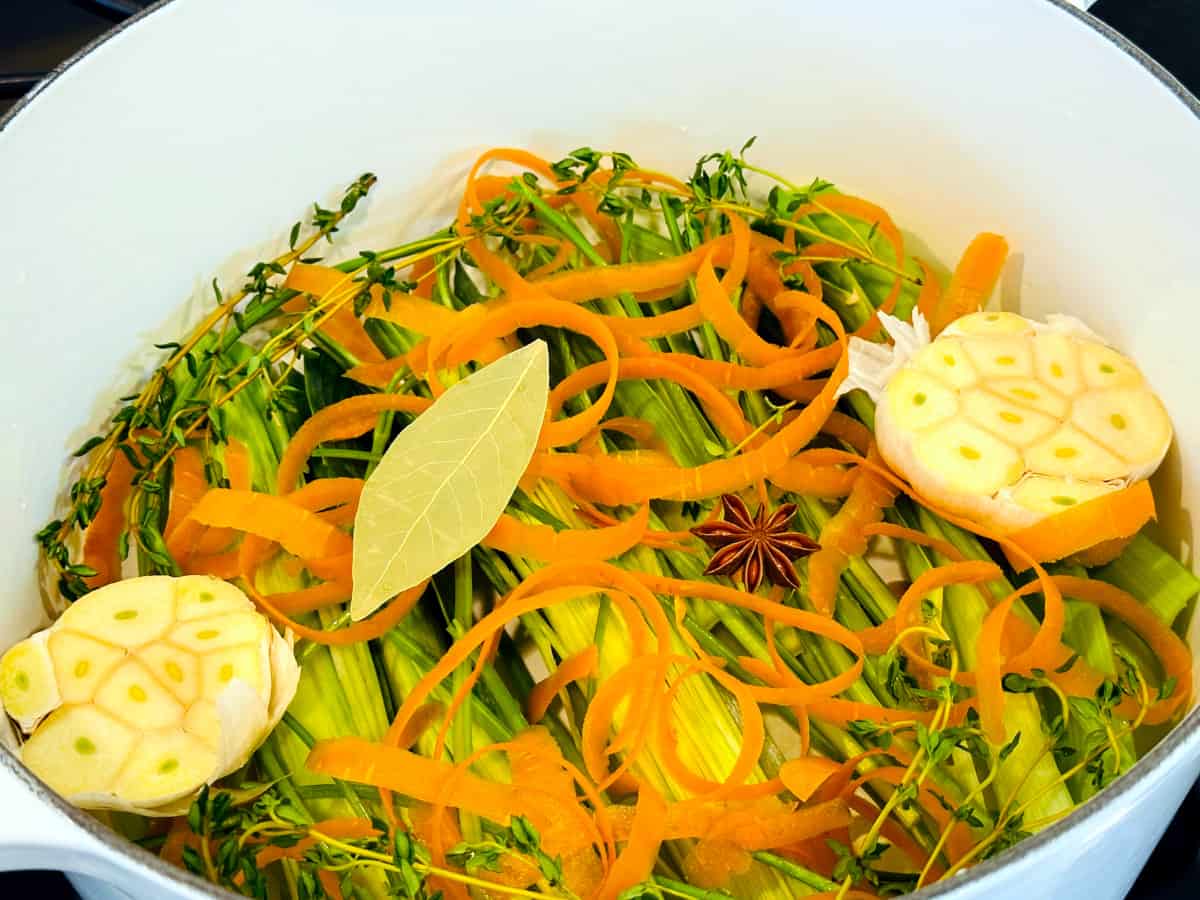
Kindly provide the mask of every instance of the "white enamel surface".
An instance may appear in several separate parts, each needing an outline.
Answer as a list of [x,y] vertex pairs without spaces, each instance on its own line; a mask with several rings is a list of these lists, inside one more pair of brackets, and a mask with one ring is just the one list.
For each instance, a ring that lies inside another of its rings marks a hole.
[[[326,200],[364,169],[382,176],[367,224],[395,237],[440,202],[474,150],[486,144],[523,144],[555,156],[584,143],[627,150],[645,163],[676,171],[704,150],[736,146],[756,134],[755,160],[803,179],[818,175],[880,202],[925,243],[914,248],[947,264],[979,229],[1006,233],[1016,254],[1001,290],[1003,304],[1036,317],[1055,310],[1079,315],[1136,358],[1174,416],[1178,442],[1159,477],[1166,530],[1190,559],[1190,510],[1200,502],[1200,412],[1193,403],[1200,321],[1192,218],[1200,203],[1200,122],[1170,91],[1102,36],[1044,0],[858,0],[848,3],[613,0],[591,4],[528,2],[511,14],[503,4],[451,0],[421,5],[372,0],[333,4],[320,0],[178,0],[107,43],[55,81],[0,134],[0,205],[8,223],[0,253],[0,382],[6,386],[0,434],[0,568],[8,576],[0,608],[0,642],[9,643],[39,624],[29,535],[48,515],[63,460],[98,414],[97,387],[132,377],[128,362],[209,276],[246,248],[277,239],[313,198]],[[1200,765],[1199,731],[1111,803],[1054,842],[989,875],[954,887],[957,899],[1014,895],[1101,899],[1121,896]],[[0,867],[21,859],[113,877],[113,865],[129,866],[122,888],[143,896],[172,896],[155,875],[102,847],[38,801],[0,766],[0,847],[50,840],[62,849],[34,858],[0,850]],[[49,815],[51,826],[23,827]]]

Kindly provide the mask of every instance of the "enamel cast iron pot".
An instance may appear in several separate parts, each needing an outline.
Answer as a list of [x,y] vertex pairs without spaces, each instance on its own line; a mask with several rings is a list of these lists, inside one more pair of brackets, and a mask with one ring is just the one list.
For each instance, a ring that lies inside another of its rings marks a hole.
[[[1016,250],[1001,287],[1001,303],[1035,317],[1058,311],[1080,316],[1137,360],[1173,415],[1178,441],[1156,479],[1161,535],[1190,561],[1193,509],[1200,506],[1199,291],[1194,214],[1200,205],[1200,103],[1122,38],[1059,0],[851,0],[842,4],[805,0],[614,0],[572,4],[527,0],[518,10],[479,0],[402,5],[388,0],[173,0],[80,54],[0,124],[0,204],[6,228],[0,251],[0,379],[6,394],[0,418],[1,648],[40,625],[33,533],[51,512],[68,454],[142,369],[139,354],[213,274],[235,275],[246,251],[285,232],[311,198],[324,200],[363,171],[376,171],[381,181],[357,227],[402,232],[445,207],[472,154],[485,144],[529,146],[555,158],[582,144],[624,150],[654,168],[686,172],[697,155],[757,138],[754,161],[802,180],[819,176],[879,202],[924,243],[916,252],[951,262],[977,230],[1003,232]],[[1126,892],[1200,769],[1200,712],[1194,711],[1132,771],[1074,815],[965,875],[922,891],[920,897],[1119,898]],[[0,868],[66,868],[87,898],[214,897],[214,889],[117,837],[53,795],[0,747]]]

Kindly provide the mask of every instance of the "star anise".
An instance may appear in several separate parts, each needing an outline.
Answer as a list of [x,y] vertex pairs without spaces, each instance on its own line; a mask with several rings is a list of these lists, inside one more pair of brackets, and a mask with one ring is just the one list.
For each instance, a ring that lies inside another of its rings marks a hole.
[[723,518],[696,526],[691,532],[713,548],[714,552],[703,574],[710,575],[733,575],[739,572],[748,591],[755,592],[765,578],[775,585],[796,588],[800,586],[792,561],[815,551],[821,546],[805,534],[788,530],[797,508],[795,504],[783,504],[772,513],[762,505],[752,517],[743,501],[734,494],[722,495]]

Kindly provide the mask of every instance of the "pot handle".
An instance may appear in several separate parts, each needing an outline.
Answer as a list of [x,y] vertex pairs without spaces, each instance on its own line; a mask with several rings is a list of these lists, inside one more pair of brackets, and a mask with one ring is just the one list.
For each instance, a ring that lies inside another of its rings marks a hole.
[[104,862],[108,854],[104,844],[57,809],[38,797],[32,786],[32,776],[19,770],[19,764],[6,749],[0,747],[0,871],[24,869],[44,869],[67,870],[84,874],[103,875],[112,871]]

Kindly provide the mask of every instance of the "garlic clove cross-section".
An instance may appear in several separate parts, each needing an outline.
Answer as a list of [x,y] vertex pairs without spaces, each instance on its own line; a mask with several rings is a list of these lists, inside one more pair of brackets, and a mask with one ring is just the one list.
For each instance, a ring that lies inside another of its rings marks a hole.
[[123,580],[96,590],[77,600],[52,626],[13,646],[0,660],[0,704],[28,735],[19,753],[31,771],[70,801],[83,808],[128,810],[151,816],[180,814],[203,786],[241,767],[281,718],[296,691],[300,673],[289,640],[277,632],[236,586],[208,576],[150,576]]

